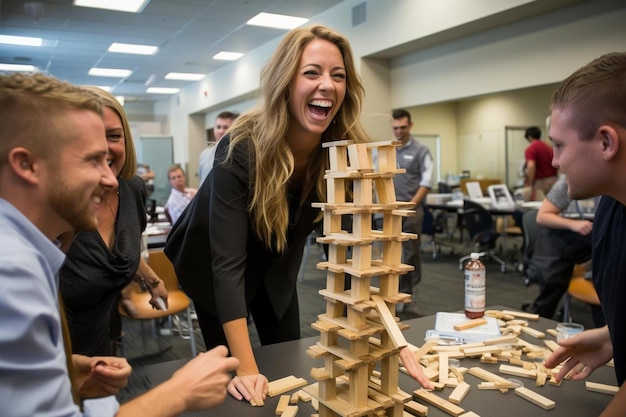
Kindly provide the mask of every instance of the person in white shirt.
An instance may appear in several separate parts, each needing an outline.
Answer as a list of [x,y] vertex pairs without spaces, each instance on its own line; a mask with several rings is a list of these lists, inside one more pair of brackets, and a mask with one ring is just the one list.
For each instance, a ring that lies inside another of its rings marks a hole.
[[165,205],[165,209],[172,224],[176,223],[176,222],[184,210],[196,194],[197,190],[195,188],[185,187],[186,181],[186,177],[184,172],[180,166],[174,165],[168,169],[167,175],[171,188],[170,195]]
[[220,140],[226,133],[235,119],[238,117],[238,113],[234,113],[229,111],[222,111],[216,118],[215,125],[213,129],[213,134],[215,138],[215,143],[210,147],[206,149],[200,154],[199,161],[199,170],[198,175],[200,180],[199,184],[201,185],[204,181],[213,167],[217,145]]

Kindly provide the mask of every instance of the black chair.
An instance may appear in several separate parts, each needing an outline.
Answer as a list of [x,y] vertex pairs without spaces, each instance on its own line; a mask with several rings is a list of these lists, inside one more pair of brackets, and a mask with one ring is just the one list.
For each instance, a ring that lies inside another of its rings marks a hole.
[[441,251],[441,247],[448,247],[451,249],[450,254],[454,254],[454,246],[447,243],[436,241],[436,234],[443,233],[446,231],[445,223],[446,225],[446,214],[441,212],[434,214],[426,204],[424,204],[424,216],[422,228],[422,234],[430,237],[430,244],[432,251],[432,256],[434,260],[438,259],[438,255]]
[[537,224],[536,219],[538,211],[536,208],[523,213],[522,220],[522,229],[524,237],[523,269],[524,283],[528,287],[531,283],[535,283],[540,281],[539,273],[530,262],[533,254],[535,242],[538,235],[540,226]]
[[[470,239],[474,245],[474,252],[484,252],[484,256],[488,256],[500,264],[502,273],[507,271],[507,265],[505,261],[498,257],[495,251],[497,239],[501,236],[496,230],[496,225],[490,212],[481,205],[469,200],[464,200],[463,210],[461,214],[464,224],[469,233]],[[465,262],[469,260],[471,256],[464,256],[459,261],[459,269],[462,270]]]
[[438,193],[452,193],[453,190],[452,189],[447,183],[443,182],[439,182],[438,185]]

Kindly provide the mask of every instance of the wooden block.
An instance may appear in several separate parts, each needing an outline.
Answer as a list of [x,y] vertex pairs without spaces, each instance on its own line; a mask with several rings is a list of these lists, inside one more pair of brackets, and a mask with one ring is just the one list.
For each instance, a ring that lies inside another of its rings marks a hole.
[[482,382],[477,385],[478,390],[494,390],[509,389],[513,389],[517,387],[519,385],[511,382]]
[[509,335],[499,337],[491,339],[486,340],[482,342],[485,345],[490,345],[511,344],[516,344],[518,339],[518,337],[513,334],[509,334]]
[[312,398],[310,394],[306,393],[304,390],[298,390],[297,393],[300,401],[305,402],[310,402]]
[[446,400],[439,397],[431,392],[427,391],[423,389],[420,389],[413,392],[416,397],[432,405],[453,416],[458,416],[466,411],[464,409]]
[[292,375],[286,377],[272,381],[268,383],[268,396],[273,397],[294,389],[299,388],[307,384],[306,380],[302,378],[297,378]]
[[378,313],[394,347],[399,348],[407,346],[406,340],[393,316],[391,314],[384,300],[379,295],[372,295],[371,298],[374,302]]
[[296,392],[292,394],[289,401],[289,404],[293,405],[298,403],[299,399],[299,396],[297,392]]
[[298,410],[298,406],[296,405],[286,406],[285,410],[281,416],[284,417],[295,417],[297,414]]
[[587,381],[585,381],[585,385],[587,390],[590,391],[602,393],[611,395],[615,395],[618,391],[619,387],[606,384],[598,383]]
[[547,410],[552,409],[556,406],[555,402],[527,388],[523,387],[519,387],[514,390],[515,394],[535,404],[542,408]]
[[288,405],[289,405],[290,397],[289,395],[281,395],[275,412],[276,415],[282,415]]
[[537,375],[536,370],[530,370],[518,367],[509,365],[501,364],[499,368],[500,373],[512,375],[516,376],[529,378],[536,379]]
[[470,411],[461,415],[460,417],[480,417],[479,415],[471,411]]
[[487,324],[487,320],[484,318],[476,318],[478,319],[469,320],[465,322],[458,324],[454,325],[453,328],[458,331],[462,331],[471,328],[477,327],[482,325]]
[[423,417],[427,416],[428,412],[428,407],[424,405],[411,400],[404,404],[404,409],[409,413],[412,415],[416,416]]
[[466,358],[467,357],[480,356],[486,353],[491,353],[495,354],[500,353],[502,349],[500,347],[496,346],[483,346],[481,347],[472,348],[468,349],[464,349],[463,352]]
[[556,329],[547,329],[546,332],[547,333],[554,337],[557,337],[557,333]]
[[462,401],[469,391],[470,387],[470,385],[465,382],[460,382],[447,399],[452,403],[458,405]]
[[530,320],[537,321],[539,320],[539,314],[516,311],[508,310],[504,310],[501,312],[505,315],[509,315],[511,316],[525,318]]
[[554,342],[556,341],[549,340],[545,340],[544,342],[547,347],[552,351],[559,347],[558,343]]
[[545,338],[545,333],[542,332],[537,330],[530,327],[521,327],[521,331],[524,333],[529,335],[533,337],[542,339]]

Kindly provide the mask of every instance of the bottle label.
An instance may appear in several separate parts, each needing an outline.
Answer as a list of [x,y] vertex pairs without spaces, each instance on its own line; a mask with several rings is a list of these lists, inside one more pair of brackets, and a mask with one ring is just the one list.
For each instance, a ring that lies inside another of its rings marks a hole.
[[484,270],[465,270],[465,310],[472,312],[480,312],[485,310],[486,280],[486,271]]

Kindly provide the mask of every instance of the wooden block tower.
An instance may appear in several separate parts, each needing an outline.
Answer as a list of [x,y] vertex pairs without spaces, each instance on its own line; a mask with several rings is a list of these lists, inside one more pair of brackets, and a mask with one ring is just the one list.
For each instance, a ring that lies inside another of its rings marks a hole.
[[[325,176],[327,183],[327,202],[313,204],[323,210],[323,235],[317,241],[329,245],[328,261],[319,263],[316,267],[327,271],[327,287],[319,292],[326,299],[326,310],[312,326],[320,332],[320,341],[306,351],[312,358],[324,359],[324,367],[311,369],[311,375],[317,382],[304,389],[319,400],[319,417],[369,415],[403,417],[403,404],[412,397],[398,389],[399,353],[406,343],[395,314],[397,302],[410,302],[410,295],[398,292],[400,275],[414,268],[401,263],[402,242],[418,236],[402,232],[402,217],[413,214],[410,203],[396,202],[393,177],[405,171],[397,168],[395,147],[401,144],[397,141],[356,144],[346,140],[323,144],[329,149],[330,167]],[[372,259],[372,246],[374,242],[382,243],[382,259]],[[372,230],[372,217],[379,212],[383,219],[382,230]],[[342,216],[351,215],[351,231],[342,230]],[[374,170],[373,149],[377,149],[378,168]],[[379,277],[379,288],[372,286],[372,277]],[[349,290],[344,287],[347,273],[350,277]],[[374,202],[374,190],[379,198]]]

